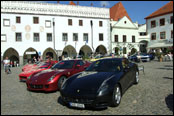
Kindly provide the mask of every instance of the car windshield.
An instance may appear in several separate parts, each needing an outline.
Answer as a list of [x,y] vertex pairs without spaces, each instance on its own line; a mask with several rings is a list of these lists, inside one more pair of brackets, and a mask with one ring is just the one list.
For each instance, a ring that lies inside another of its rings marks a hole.
[[86,70],[86,71],[90,71],[105,72],[119,72],[121,67],[120,68],[121,65],[120,60],[101,60],[97,61],[91,64]]
[[74,61],[62,61],[58,63],[53,66],[52,69],[72,69],[74,64]]
[[42,68],[48,68],[51,64],[51,62],[44,62],[42,63],[37,67]]

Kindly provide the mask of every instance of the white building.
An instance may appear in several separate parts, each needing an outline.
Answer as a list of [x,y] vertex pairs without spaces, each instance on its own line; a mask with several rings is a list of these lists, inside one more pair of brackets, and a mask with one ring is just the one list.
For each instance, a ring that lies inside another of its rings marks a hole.
[[147,29],[147,34],[148,34],[150,38],[150,43],[149,41],[148,48],[151,49],[161,49],[165,52],[166,49],[168,48],[172,48],[173,46],[173,0],[162,7],[145,18],[146,19]]
[[[128,15],[122,3],[120,2],[111,7],[110,9],[111,27],[111,31],[112,49],[112,53],[118,54],[121,55],[126,55],[130,53],[132,54],[133,53],[137,51],[143,52],[147,52],[146,51],[147,43],[149,38],[147,37],[145,33],[146,33],[146,25],[139,26],[137,22],[135,23],[132,22],[130,17]],[[145,46],[142,45],[144,45],[145,43]],[[140,48],[141,46],[141,50]]]
[[75,5],[73,4],[68,5],[58,4],[53,4],[33,2],[13,1],[1,1],[1,60],[8,56],[10,60],[15,61],[19,61],[20,64],[26,64],[27,60],[33,58],[33,56],[42,56],[42,59],[45,59],[46,55],[51,55],[55,61],[59,55],[63,55],[73,57],[79,54],[88,56],[92,53],[99,53],[103,54],[110,53],[110,16],[109,9],[107,8],[88,7]]

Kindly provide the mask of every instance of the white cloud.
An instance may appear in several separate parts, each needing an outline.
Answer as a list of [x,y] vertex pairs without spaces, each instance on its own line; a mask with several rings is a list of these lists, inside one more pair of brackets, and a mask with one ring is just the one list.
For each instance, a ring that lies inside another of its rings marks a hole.
[[100,4],[102,8],[105,4],[105,7],[109,7],[110,5],[108,1],[101,1]]

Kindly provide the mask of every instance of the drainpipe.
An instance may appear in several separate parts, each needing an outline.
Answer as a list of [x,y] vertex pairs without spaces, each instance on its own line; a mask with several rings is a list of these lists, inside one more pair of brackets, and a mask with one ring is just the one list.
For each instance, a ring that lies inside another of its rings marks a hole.
[[56,61],[57,59],[58,54],[55,48],[55,18],[53,18],[53,48],[56,54],[55,58],[56,56]]
[[92,45],[93,53],[94,53],[93,40],[93,24],[92,20],[90,21],[91,27],[91,39],[92,43],[91,41]]

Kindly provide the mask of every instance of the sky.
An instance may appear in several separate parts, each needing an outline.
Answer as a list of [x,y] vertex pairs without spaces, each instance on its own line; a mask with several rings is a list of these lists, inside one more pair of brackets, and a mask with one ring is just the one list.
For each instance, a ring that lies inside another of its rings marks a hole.
[[[121,1],[129,16],[135,24],[136,20],[138,23],[139,24],[145,24],[146,22],[146,20],[144,18],[148,16],[163,6],[169,2],[170,1]],[[110,8],[120,1],[79,1],[79,5],[82,6],[90,6],[92,2],[93,3],[93,7],[103,7],[103,5],[104,3],[106,8]],[[39,2],[54,3],[55,3],[56,5],[57,1],[37,1]],[[69,4],[69,1],[59,1],[60,4]],[[77,1],[72,1],[76,4],[77,4]]]

